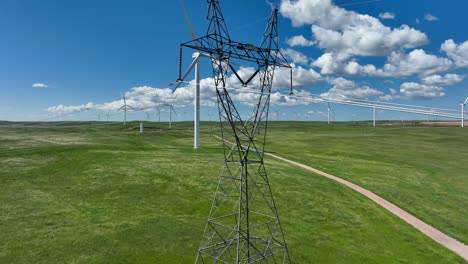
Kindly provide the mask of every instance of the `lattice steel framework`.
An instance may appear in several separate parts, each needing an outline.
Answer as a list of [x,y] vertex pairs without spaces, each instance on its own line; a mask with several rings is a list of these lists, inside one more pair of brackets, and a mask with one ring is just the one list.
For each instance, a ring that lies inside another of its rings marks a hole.
[[[290,263],[288,251],[264,164],[264,152],[271,90],[275,67],[291,67],[278,48],[278,31],[277,22],[278,10],[273,10],[260,46],[234,41],[230,38],[218,0],[207,0],[208,4],[207,18],[209,22],[206,36],[181,44],[181,58],[183,46],[208,54],[212,57],[212,66],[217,97],[225,162],[215,195],[197,257],[196,263]],[[251,117],[246,120],[242,119],[226,87],[228,71],[233,73],[245,87],[258,75],[260,82],[258,89],[258,100],[253,109]],[[254,64],[258,69],[245,81],[241,78],[232,65],[233,60]]]

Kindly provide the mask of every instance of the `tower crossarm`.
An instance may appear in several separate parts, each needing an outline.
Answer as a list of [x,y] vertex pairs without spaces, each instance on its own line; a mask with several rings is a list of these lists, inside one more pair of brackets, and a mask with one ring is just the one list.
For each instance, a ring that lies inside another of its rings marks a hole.
[[243,43],[235,41],[230,41],[221,45],[218,43],[214,43],[217,41],[215,35],[208,35],[189,42],[182,43],[181,46],[209,54],[211,56],[221,60],[229,60],[234,59],[256,63],[259,67],[272,66],[290,68],[292,67],[290,65],[279,50],[260,47],[255,46],[249,43]]

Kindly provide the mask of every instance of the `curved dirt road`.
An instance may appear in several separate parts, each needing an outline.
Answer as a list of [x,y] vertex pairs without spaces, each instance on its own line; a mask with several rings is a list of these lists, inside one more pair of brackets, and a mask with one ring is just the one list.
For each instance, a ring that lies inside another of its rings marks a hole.
[[338,182],[358,192],[367,197],[390,212],[417,229],[421,232],[435,241],[468,261],[468,246],[449,236],[443,233],[438,230],[415,217],[397,206],[377,195],[361,187],[350,182],[335,176],[313,168],[309,166],[287,159],[271,153],[266,153],[264,154],[274,158],[297,166],[314,173],[320,175]]

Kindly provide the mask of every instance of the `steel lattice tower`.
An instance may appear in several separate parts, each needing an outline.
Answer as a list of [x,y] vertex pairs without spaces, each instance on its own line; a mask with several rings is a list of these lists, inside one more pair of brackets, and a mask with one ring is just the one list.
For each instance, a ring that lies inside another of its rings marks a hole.
[[[292,68],[278,49],[277,9],[273,10],[260,46],[233,41],[230,37],[220,8],[218,0],[207,0],[208,4],[207,17],[209,24],[206,36],[181,44],[181,48],[186,47],[199,51],[212,57],[212,66],[216,90],[225,160],[224,167],[220,178],[197,257],[196,263],[290,263],[288,251],[264,164],[264,152],[271,90],[275,67]],[[253,109],[251,117],[243,121],[226,87],[228,71],[233,73],[245,87],[255,76],[259,75],[258,100]],[[234,60],[253,64],[258,68],[246,82],[241,78],[231,64]]]

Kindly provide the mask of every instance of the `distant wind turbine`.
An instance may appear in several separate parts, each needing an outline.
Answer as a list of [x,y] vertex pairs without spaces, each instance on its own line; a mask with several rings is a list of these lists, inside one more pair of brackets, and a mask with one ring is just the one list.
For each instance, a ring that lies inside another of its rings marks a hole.
[[464,125],[464,109],[466,105],[468,102],[468,97],[464,100],[466,101],[460,101],[461,107],[461,126],[463,129]]
[[174,103],[177,97],[177,94],[173,99],[171,103],[169,104],[163,104],[160,106],[165,106],[169,107],[169,129],[173,128],[172,127],[172,112],[177,115],[177,114],[173,106]]
[[130,109],[136,110],[135,108],[127,104],[125,95],[123,96],[124,104],[124,105],[117,110],[125,109],[124,110],[124,125],[126,125],[127,115],[127,108],[132,108]]
[[157,114],[158,118],[158,122],[162,121],[160,119],[161,115],[161,111],[159,107],[156,106]]
[[279,112],[281,111],[277,110],[273,110],[276,112],[276,121],[280,120],[279,119]]
[[293,111],[295,118],[296,122],[297,121],[299,120],[299,113],[297,111]]

